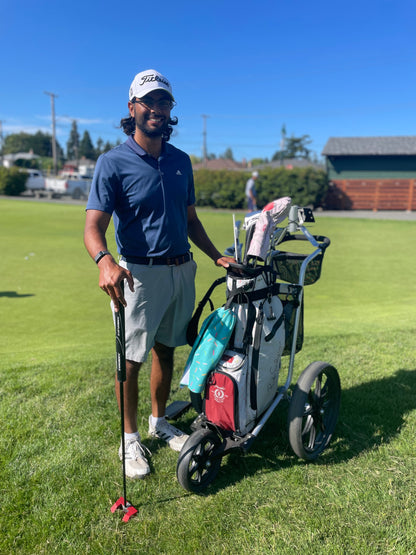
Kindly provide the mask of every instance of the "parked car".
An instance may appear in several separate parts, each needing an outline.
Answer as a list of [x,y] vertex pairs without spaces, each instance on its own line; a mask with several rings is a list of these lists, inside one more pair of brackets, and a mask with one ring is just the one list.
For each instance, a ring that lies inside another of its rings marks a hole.
[[28,177],[25,185],[27,191],[35,192],[36,191],[40,192],[45,190],[46,184],[45,179],[41,171],[36,169],[25,169],[20,171],[22,171],[28,174]]
[[55,196],[69,196],[74,199],[87,199],[90,188],[92,179],[87,176],[76,174],[72,174],[64,175],[64,174],[57,177],[46,177],[46,192]]

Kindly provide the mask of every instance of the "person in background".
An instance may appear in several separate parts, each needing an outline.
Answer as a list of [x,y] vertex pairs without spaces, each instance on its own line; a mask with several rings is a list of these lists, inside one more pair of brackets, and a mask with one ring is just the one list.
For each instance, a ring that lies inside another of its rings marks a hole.
[[[130,87],[128,104],[129,116],[121,120],[121,126],[128,137],[124,143],[101,155],[97,162],[86,210],[84,241],[87,250],[98,266],[100,288],[111,297],[113,311],[117,311],[120,303],[125,306],[126,330],[126,381],[124,385],[124,400],[126,475],[132,478],[142,478],[150,472],[147,456],[149,452],[142,444],[137,422],[138,394],[138,376],[141,366],[151,351],[152,358],[150,382],[151,404],[148,433],[152,436],[166,441],[173,450],[180,451],[188,436],[166,421],[165,412],[171,384],[175,347],[186,344],[186,329],[194,308],[196,264],[193,259],[188,238],[218,265],[227,268],[233,258],[223,257],[210,240],[196,213],[193,173],[189,156],[168,142],[178,118],[170,118],[175,102],[170,81],[155,69],[137,73]],[[116,260],[107,248],[106,231],[113,216],[117,248],[120,259]],[[120,285],[124,280],[128,283],[123,293]],[[120,407],[119,390],[116,386],[116,394]],[[118,455],[122,460],[121,446]]]
[[245,192],[247,204],[248,212],[252,212],[257,210],[256,193],[255,186],[255,182],[258,177],[258,172],[254,171],[249,179],[246,184]]

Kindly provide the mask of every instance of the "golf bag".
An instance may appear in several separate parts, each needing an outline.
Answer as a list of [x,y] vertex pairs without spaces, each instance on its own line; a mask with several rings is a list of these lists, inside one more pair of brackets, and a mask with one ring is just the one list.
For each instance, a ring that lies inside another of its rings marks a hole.
[[253,428],[258,417],[269,407],[277,392],[280,361],[285,345],[285,326],[283,306],[277,294],[274,272],[270,268],[262,267],[252,272],[253,276],[243,277],[238,274],[227,274],[227,298],[233,297],[230,307],[236,315],[236,321],[232,336],[221,359],[207,377],[203,402],[203,410],[208,420],[225,430],[244,435]]

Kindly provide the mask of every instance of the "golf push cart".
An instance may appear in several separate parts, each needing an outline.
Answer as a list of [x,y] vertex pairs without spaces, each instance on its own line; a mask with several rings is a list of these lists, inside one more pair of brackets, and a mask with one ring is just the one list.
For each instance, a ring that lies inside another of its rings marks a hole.
[[[193,347],[180,384],[189,386],[192,404],[198,414],[191,426],[193,431],[180,452],[177,467],[177,479],[185,490],[197,493],[202,492],[217,476],[223,457],[232,450],[247,451],[281,401],[288,400],[288,434],[291,447],[297,456],[306,460],[315,460],[329,444],[337,422],[340,403],[341,389],[338,371],[329,363],[320,361],[309,364],[303,371],[293,389],[289,392],[294,370],[295,354],[301,350],[303,341],[304,286],[315,283],[320,277],[323,258],[330,241],[327,237],[312,235],[305,226],[314,222],[312,210],[292,205],[289,196],[269,203],[262,211],[246,217],[242,227],[245,232],[244,258],[239,237],[241,224],[234,219],[234,245],[225,251],[238,261],[227,270],[227,276],[216,280],[198,306],[188,329],[188,341]],[[214,288],[226,282],[226,303],[205,320],[198,335],[198,320],[207,301],[213,304],[209,298]],[[282,357],[287,357],[287,374],[281,372]],[[283,227],[277,226],[287,218],[287,224]]]

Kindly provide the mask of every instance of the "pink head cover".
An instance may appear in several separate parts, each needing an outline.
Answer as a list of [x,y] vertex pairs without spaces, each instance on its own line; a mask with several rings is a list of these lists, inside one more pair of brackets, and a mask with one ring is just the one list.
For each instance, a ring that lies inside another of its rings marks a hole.
[[282,197],[271,202],[264,207],[256,223],[255,230],[249,246],[248,253],[249,256],[254,256],[264,260],[266,257],[269,246],[270,237],[275,226],[286,218],[291,204],[291,197]]

